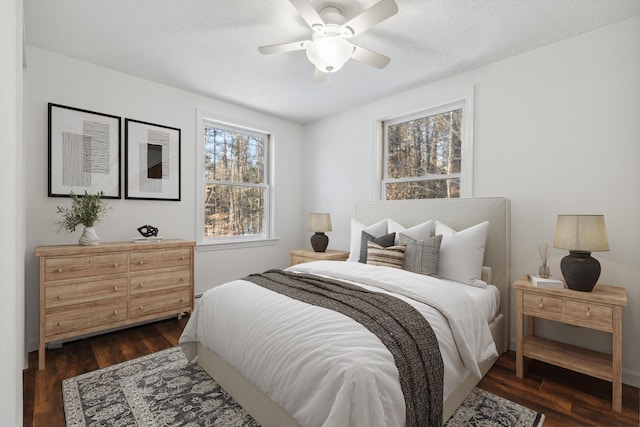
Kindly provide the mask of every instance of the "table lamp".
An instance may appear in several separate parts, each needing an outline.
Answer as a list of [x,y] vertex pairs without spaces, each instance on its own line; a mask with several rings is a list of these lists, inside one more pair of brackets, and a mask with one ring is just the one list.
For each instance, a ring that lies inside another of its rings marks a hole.
[[309,213],[307,224],[307,231],[311,231],[315,233],[310,238],[312,248],[316,252],[325,252],[329,241],[328,236],[323,233],[332,230],[330,214],[328,213]]
[[590,255],[592,251],[609,251],[607,234],[603,215],[558,215],[553,247],[563,249],[568,249],[570,253],[561,260],[561,271],[569,288],[578,291],[590,292],[596,284],[601,272],[601,267],[599,262]]

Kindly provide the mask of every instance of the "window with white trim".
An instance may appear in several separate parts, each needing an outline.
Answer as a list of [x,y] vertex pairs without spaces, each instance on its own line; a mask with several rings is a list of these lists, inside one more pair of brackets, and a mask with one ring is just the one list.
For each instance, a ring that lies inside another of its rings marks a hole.
[[199,236],[202,243],[230,243],[262,240],[270,238],[270,214],[269,153],[270,135],[264,132],[227,124],[200,117],[201,125],[202,141],[200,145],[203,175],[202,188],[201,216]]
[[444,105],[383,122],[383,166],[381,188],[381,200],[441,198],[454,198],[471,196],[471,166],[472,154],[469,128],[465,126],[465,120],[469,120],[466,99],[457,102]]

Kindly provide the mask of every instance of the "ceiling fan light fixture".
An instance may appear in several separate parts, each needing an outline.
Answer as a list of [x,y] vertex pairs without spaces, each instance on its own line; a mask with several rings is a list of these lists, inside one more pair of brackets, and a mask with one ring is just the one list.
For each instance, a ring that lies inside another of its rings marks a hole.
[[338,71],[352,55],[355,47],[341,36],[327,35],[327,36],[315,38],[309,45],[306,50],[307,59],[315,65],[318,70],[328,73],[332,73]]

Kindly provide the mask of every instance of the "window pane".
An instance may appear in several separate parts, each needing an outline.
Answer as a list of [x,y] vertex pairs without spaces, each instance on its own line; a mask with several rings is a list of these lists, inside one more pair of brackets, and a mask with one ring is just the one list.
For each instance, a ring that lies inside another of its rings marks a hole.
[[205,179],[223,181],[253,183],[264,183],[264,154],[266,138],[213,127],[205,127]]
[[388,149],[387,168],[387,178],[421,177],[428,174],[443,175],[461,172],[461,154],[462,136],[461,132],[462,116],[462,108],[451,111],[388,126],[387,145]]
[[205,188],[205,237],[259,236],[264,234],[265,188],[244,187],[229,185],[207,184]]
[[386,200],[413,199],[444,198],[456,198],[460,197],[459,192],[459,187],[460,183],[458,178],[453,179],[433,180],[396,183],[390,183],[386,184]]

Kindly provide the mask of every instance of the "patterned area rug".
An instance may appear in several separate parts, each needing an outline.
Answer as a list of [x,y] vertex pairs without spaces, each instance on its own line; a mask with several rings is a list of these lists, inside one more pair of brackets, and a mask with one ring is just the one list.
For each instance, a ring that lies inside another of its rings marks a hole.
[[[119,426],[253,427],[258,425],[245,410],[236,403],[223,389],[195,364],[188,364],[178,346],[136,359],[63,380],[62,385],[66,420],[67,426]],[[541,427],[545,416],[522,406],[476,388],[446,424],[447,427],[469,426],[498,427],[506,426]]]

